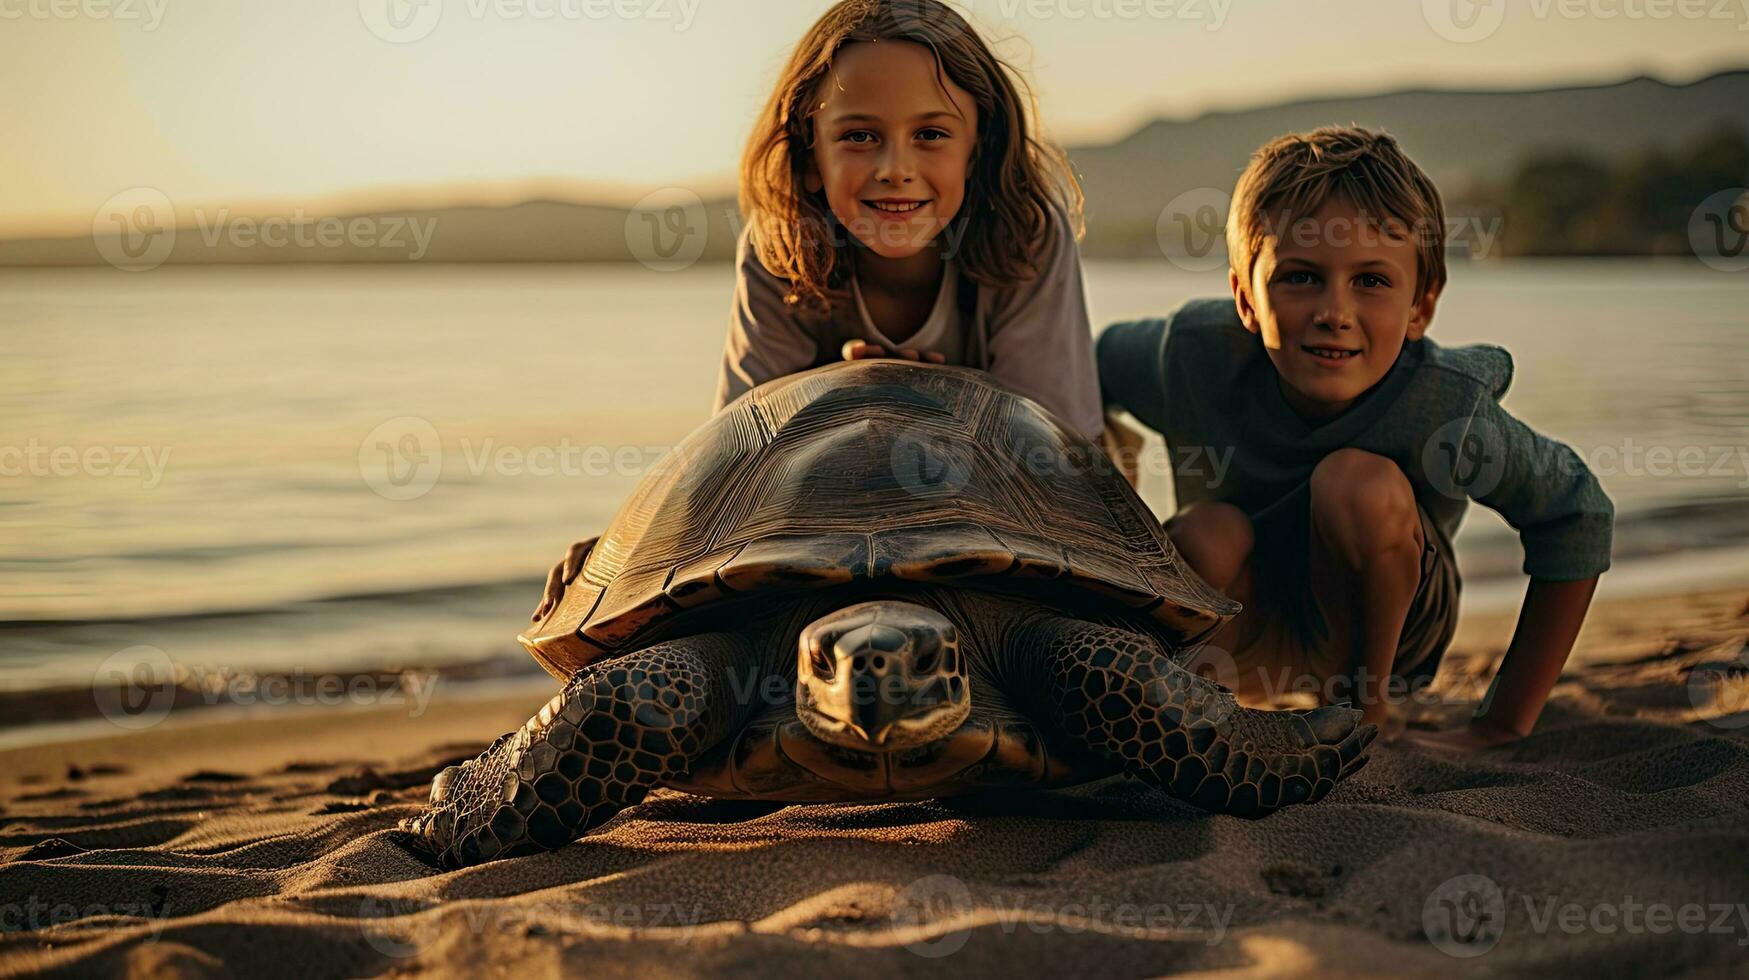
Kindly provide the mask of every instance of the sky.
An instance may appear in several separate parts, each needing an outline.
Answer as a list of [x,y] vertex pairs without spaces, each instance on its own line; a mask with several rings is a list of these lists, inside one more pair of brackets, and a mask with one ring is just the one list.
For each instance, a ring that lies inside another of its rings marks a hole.
[[[748,129],[786,55],[828,0],[0,0],[0,139],[0,235],[80,234],[106,200],[126,189],[151,186],[182,204],[320,208],[398,191],[411,203],[429,203],[464,187],[470,197],[513,199],[530,191],[584,181],[628,202],[661,186],[727,191]],[[1749,0],[958,0],[1004,57],[1023,71],[1039,97],[1045,131],[1067,144],[1114,141],[1147,121],[1315,96],[1366,93],[1408,86],[1489,89],[1606,81],[1643,73],[1679,82],[1749,63]]]

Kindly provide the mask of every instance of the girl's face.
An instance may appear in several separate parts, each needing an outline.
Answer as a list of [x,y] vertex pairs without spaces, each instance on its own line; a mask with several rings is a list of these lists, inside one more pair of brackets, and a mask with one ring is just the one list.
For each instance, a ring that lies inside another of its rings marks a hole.
[[909,259],[931,245],[957,214],[963,203],[979,124],[974,98],[939,71],[933,54],[926,46],[907,41],[853,42],[838,52],[832,70],[823,81],[815,121],[815,142],[805,184],[810,192],[824,191],[833,214],[863,246],[885,259]]

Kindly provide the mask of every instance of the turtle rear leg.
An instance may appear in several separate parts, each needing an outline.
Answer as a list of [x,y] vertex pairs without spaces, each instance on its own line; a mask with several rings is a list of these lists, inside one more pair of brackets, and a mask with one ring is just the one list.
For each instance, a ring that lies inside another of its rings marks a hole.
[[1315,802],[1366,763],[1362,751],[1377,734],[1376,726],[1361,724],[1362,712],[1334,705],[1309,711],[1259,711],[1241,707],[1229,691],[1176,665],[1152,637],[1133,631],[1075,619],[1048,617],[1028,625],[1019,635],[1044,665],[1046,695],[1067,734],[1177,797],[1212,811],[1257,818],[1287,805]]
[[706,634],[667,642],[596,664],[580,672],[522,728],[500,737],[480,757],[442,772],[433,781],[429,808],[402,826],[420,836],[450,867],[559,848],[638,801],[663,780],[683,774],[695,758],[724,737],[738,720],[729,673],[733,666],[753,663],[748,639],[726,634]]

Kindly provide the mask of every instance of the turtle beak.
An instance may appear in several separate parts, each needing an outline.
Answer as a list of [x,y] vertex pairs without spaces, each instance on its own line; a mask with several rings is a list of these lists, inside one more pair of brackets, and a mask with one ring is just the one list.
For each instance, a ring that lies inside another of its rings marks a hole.
[[937,612],[912,603],[884,601],[855,605],[818,620],[802,631],[797,686],[797,715],[816,736],[833,744],[865,751],[894,751],[939,739],[962,724],[970,710],[969,689],[954,625]]

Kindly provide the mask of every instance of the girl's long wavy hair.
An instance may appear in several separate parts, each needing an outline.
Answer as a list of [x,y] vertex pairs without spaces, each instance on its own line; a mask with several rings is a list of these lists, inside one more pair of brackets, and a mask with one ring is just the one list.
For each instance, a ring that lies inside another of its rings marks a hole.
[[842,47],[857,42],[908,41],[929,47],[934,53],[938,71],[973,96],[978,109],[978,130],[964,205],[941,237],[957,246],[955,257],[964,276],[982,285],[997,286],[1028,280],[1038,273],[1037,258],[1046,240],[1052,207],[1061,211],[1079,236],[1085,198],[1064,153],[1034,137],[1028,118],[1036,114],[1036,100],[1017,72],[995,56],[962,15],[938,0],[842,0],[813,25],[792,54],[750,138],[740,167],[740,207],[745,220],[752,223],[758,258],[771,273],[790,280],[789,302],[819,313],[829,307],[830,295],[846,287],[852,238],[831,213],[824,192],[806,192],[804,181],[815,140],[814,113],[818,111],[821,87]]

